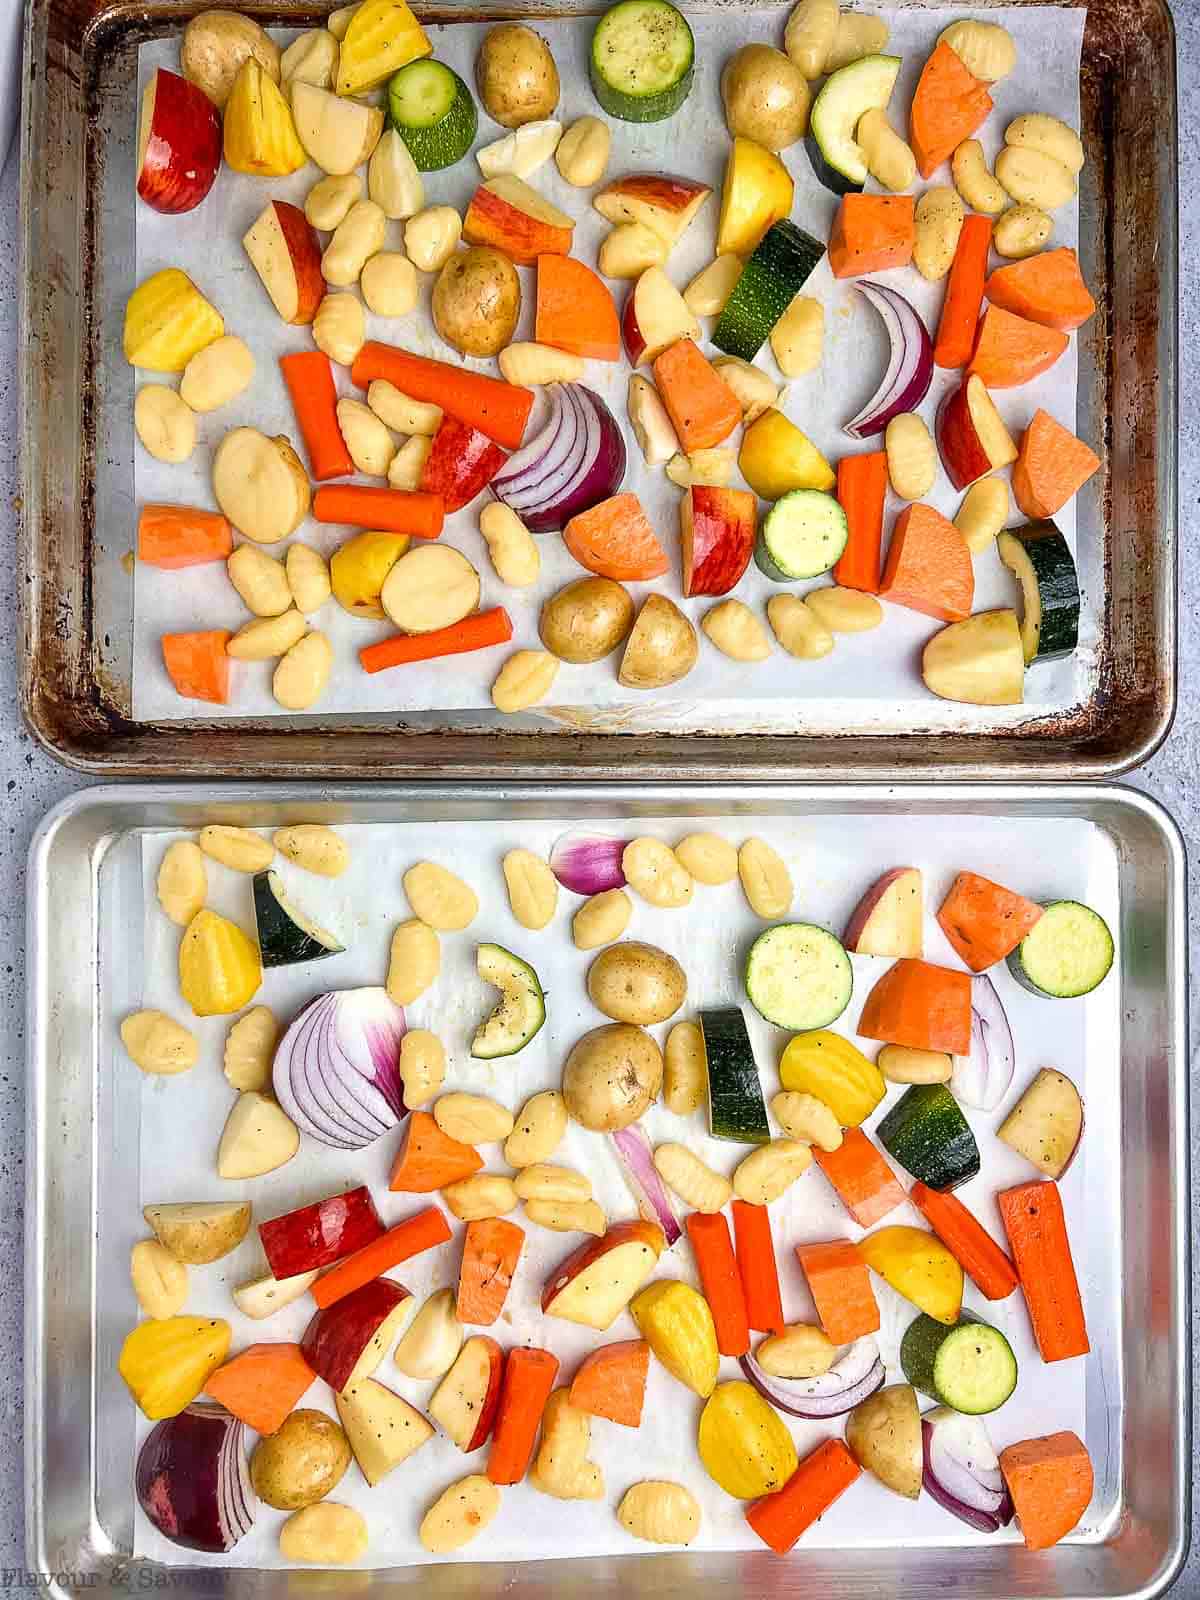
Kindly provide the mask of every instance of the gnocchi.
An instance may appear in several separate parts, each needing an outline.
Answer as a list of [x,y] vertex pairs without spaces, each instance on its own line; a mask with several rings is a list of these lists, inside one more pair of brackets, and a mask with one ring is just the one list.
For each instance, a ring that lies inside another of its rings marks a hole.
[[473,1145],[498,1142],[506,1139],[513,1129],[514,1121],[512,1114],[496,1101],[484,1096],[459,1091],[441,1096],[434,1105],[433,1117],[440,1129],[450,1137],[461,1143]]
[[982,82],[993,83],[1010,74],[1016,65],[1016,47],[1013,38],[1002,25],[965,19],[954,22],[941,33],[939,41],[947,44],[959,57],[970,73]]
[[572,935],[575,946],[581,950],[596,949],[620,939],[628,926],[632,913],[632,903],[623,889],[611,889],[589,897],[576,912],[572,922]]
[[892,128],[882,108],[874,107],[864,113],[858,122],[855,137],[869,172],[881,186],[894,193],[901,193],[912,187],[916,177],[916,161],[911,146]]
[[883,53],[889,37],[889,25],[885,19],[868,13],[842,10],[839,14],[833,45],[825,64],[827,75],[866,56]]
[[663,1099],[668,1110],[679,1116],[689,1115],[704,1104],[707,1094],[707,1072],[706,1055],[702,1032],[698,1024],[686,1020],[674,1025],[668,1034],[664,1055],[664,1076]]
[[256,1006],[241,1017],[231,1026],[224,1047],[223,1070],[226,1080],[239,1092],[265,1092],[270,1088],[274,1055],[279,1036],[279,1027],[274,1015],[267,1006]]
[[778,1139],[759,1147],[741,1161],[733,1174],[733,1189],[737,1197],[751,1204],[766,1205],[778,1199],[799,1179],[812,1163],[812,1151],[810,1145],[789,1139]]
[[228,655],[236,659],[253,660],[266,660],[282,657],[306,635],[307,621],[298,610],[292,608],[278,616],[257,619],[242,626],[227,643],[226,650]]
[[156,894],[164,913],[176,926],[186,927],[203,906],[207,896],[207,875],[203,854],[195,843],[189,840],[179,840],[169,846],[162,859],[156,879]]
[[923,419],[915,413],[905,412],[892,417],[885,430],[885,446],[888,474],[892,489],[902,499],[912,502],[922,499],[932,488],[936,477],[937,457],[935,444]]
[[440,271],[457,247],[462,233],[462,219],[452,207],[441,205],[422,210],[406,221],[404,235],[406,253],[415,266],[422,271],[431,273]]
[[502,377],[509,383],[519,386],[538,386],[559,382],[577,382],[583,377],[584,363],[581,357],[571,353],[533,342],[517,342],[508,345],[499,353],[498,362]]
[[558,897],[558,882],[546,861],[532,852],[524,849],[513,849],[504,856],[502,866],[511,910],[515,920],[523,927],[535,932],[545,928],[554,916]]
[[304,206],[305,216],[312,226],[323,232],[334,232],[352,207],[363,196],[363,180],[356,172],[344,175],[330,175],[319,180],[308,193]]
[[734,880],[738,874],[737,851],[727,840],[713,833],[703,832],[686,836],[675,848],[674,854],[695,881],[711,886],[720,885]]
[[823,75],[837,34],[839,11],[837,0],[799,0],[790,14],[785,30],[784,45],[786,53],[807,80],[811,81]]
[[595,116],[584,116],[571,125],[562,136],[555,150],[555,160],[561,177],[573,187],[584,188],[599,182],[607,169],[611,147],[611,133],[607,124]]
[[603,1474],[598,1466],[587,1458],[591,1438],[589,1414],[570,1404],[567,1388],[559,1388],[551,1394],[543,1412],[540,1444],[528,1479],[533,1488],[562,1499],[601,1499],[604,1492]]
[[180,464],[188,459],[195,447],[197,435],[196,417],[191,408],[176,391],[160,384],[146,384],[137,392],[134,409],[134,423],[139,440],[150,455],[157,460],[170,464]]
[[659,908],[676,908],[690,903],[694,887],[691,876],[670,848],[660,840],[644,837],[631,841],[622,853],[622,870],[629,886],[645,901]]
[[286,1519],[279,1531],[279,1551],[284,1559],[328,1566],[348,1565],[361,1559],[368,1546],[368,1527],[365,1519],[355,1507],[324,1501],[299,1509]]
[[419,435],[414,435],[399,449],[389,466],[387,476],[389,485],[394,488],[414,491],[418,489],[428,457],[432,448],[432,439]]
[[227,558],[227,572],[233,586],[248,609],[258,617],[276,617],[291,608],[293,597],[284,564],[251,544],[241,544]]
[[706,613],[701,623],[701,630],[720,651],[731,659],[744,662],[762,661],[768,658],[772,652],[770,641],[760,622],[743,602],[731,599],[720,602]]
[[805,1324],[793,1324],[762,1341],[755,1353],[755,1358],[764,1371],[775,1377],[801,1379],[820,1376],[829,1371],[837,1357],[837,1347],[818,1326]]
[[272,692],[277,702],[285,709],[296,711],[307,710],[320,699],[325,690],[332,670],[333,658],[332,646],[324,633],[314,629],[289,648],[276,667],[272,680]]
[[322,824],[297,824],[277,830],[273,835],[273,843],[276,849],[289,860],[304,870],[323,877],[334,878],[341,876],[349,866],[349,851],[344,839],[330,828]]
[[616,279],[634,279],[650,268],[664,264],[670,248],[662,236],[644,223],[631,221],[620,224],[612,229],[602,242],[598,254],[598,269],[602,275]]
[[547,1163],[538,1162],[523,1167],[518,1174],[514,1185],[517,1196],[523,1201],[583,1202],[592,1198],[592,1185],[586,1175],[572,1169]]
[[540,553],[532,536],[516,513],[499,501],[491,501],[479,513],[479,528],[487,546],[494,570],[501,581],[511,587],[524,588],[536,583],[541,569]]
[[770,347],[780,369],[786,377],[798,377],[816,369],[821,364],[824,335],[824,307],[820,301],[805,295],[797,295],[771,331],[769,337]]
[[1055,160],[1075,177],[1082,169],[1085,159],[1082,143],[1077,132],[1061,119],[1045,113],[1026,113],[1015,118],[1006,128],[1004,137],[1006,146],[1031,149]]
[[1032,206],[1044,212],[1050,212],[1070,201],[1076,193],[1076,181],[1072,172],[1057,159],[1034,147],[1006,145],[996,158],[995,173],[1006,192],[1018,203]]
[[373,314],[388,318],[397,318],[407,315],[417,305],[418,285],[415,266],[404,255],[393,251],[381,251],[368,259],[361,273],[360,288],[367,307]]
[[566,1132],[568,1115],[563,1096],[556,1090],[544,1090],[530,1097],[517,1114],[512,1131],[505,1142],[503,1154],[506,1162],[514,1168],[523,1168],[548,1161]]
[[481,1173],[446,1186],[442,1191],[442,1197],[454,1216],[463,1221],[479,1221],[504,1215],[516,1209],[518,1198],[512,1180],[502,1175],[487,1173]]
[[437,432],[443,417],[442,409],[435,405],[414,400],[403,394],[387,380],[374,379],[367,389],[367,403],[379,419],[389,428],[401,435],[431,437]]
[[710,1167],[691,1150],[682,1144],[670,1142],[656,1146],[653,1155],[654,1165],[664,1183],[687,1205],[700,1212],[713,1213],[720,1211],[729,1201],[733,1192],[730,1182]]
[[398,1070],[403,1086],[406,1105],[414,1109],[423,1106],[438,1092],[444,1080],[446,1063],[444,1047],[432,1032],[421,1028],[407,1031],[401,1043]]
[[344,442],[356,470],[367,476],[386,477],[396,450],[395,443],[390,433],[365,403],[349,397],[340,397],[336,404],[337,422]]
[[883,607],[873,595],[853,589],[834,586],[811,591],[805,598],[805,602],[831,634],[869,632],[882,624],[883,618]]
[[1017,204],[1004,211],[996,223],[993,232],[993,245],[999,255],[1008,259],[1023,259],[1035,254],[1049,242],[1053,232],[1053,221],[1046,212],[1031,204]]
[[743,842],[738,853],[738,872],[747,901],[757,916],[768,920],[784,916],[790,909],[794,894],[794,886],[786,864],[778,853],[761,838],[753,836]]
[[525,1202],[525,1214],[530,1221],[553,1231],[568,1232],[585,1232],[598,1237],[604,1235],[608,1225],[604,1210],[594,1201],[533,1200]]
[[260,872],[270,866],[275,854],[274,845],[253,830],[235,826],[211,824],[202,829],[198,837],[199,848],[209,857],[234,870],[249,874]]
[[953,181],[963,201],[975,211],[994,216],[999,215],[1007,204],[1007,197],[1003,188],[987,166],[982,145],[978,140],[968,139],[959,144],[954,153],[951,164]]
[[922,194],[915,207],[915,236],[913,262],[923,277],[930,281],[939,281],[948,273],[956,251],[964,219],[963,205],[958,193],[948,186],[935,186]]
[[433,928],[419,919],[412,919],[399,925],[393,933],[386,985],[387,994],[396,1004],[405,1005],[413,1003],[432,985],[440,973],[440,942]]
[[819,659],[829,654],[834,646],[833,636],[812,610],[803,600],[793,595],[772,595],[767,604],[768,620],[777,641],[787,653],[799,659]]
[[972,555],[980,554],[989,549],[1006,523],[1009,512],[1009,492],[1007,483],[1001,478],[988,475],[970,486],[954,518],[954,524],[962,535]]
[[315,612],[329,599],[332,591],[328,564],[320,553],[302,542],[296,541],[288,547],[285,560],[286,579],[297,609],[306,615]]
[[255,371],[254,357],[244,341],[233,335],[224,335],[195,354],[185,367],[181,380],[179,396],[193,413],[207,414],[231,402],[249,386]]
[[633,1537],[658,1544],[690,1544],[699,1531],[701,1516],[699,1503],[689,1490],[677,1483],[665,1480],[644,1480],[628,1488],[620,1503],[617,1512],[619,1522]]
[[326,281],[336,287],[344,288],[356,283],[368,259],[382,249],[385,242],[387,219],[382,207],[372,199],[360,199],[353,204],[337,227],[322,257],[322,273]]
[[317,310],[311,329],[315,345],[334,362],[340,365],[352,366],[365,341],[366,335],[365,315],[362,304],[355,295],[346,292],[325,294]]
[[505,714],[513,714],[527,709],[544,699],[552,687],[560,666],[558,658],[548,651],[523,650],[517,652],[505,662],[491,689],[491,697],[496,709]]
[[790,1139],[816,1146],[827,1152],[833,1152],[841,1147],[843,1140],[841,1125],[831,1109],[815,1096],[807,1093],[785,1090],[775,1095],[771,1101],[772,1113]]
[[951,1055],[913,1047],[886,1045],[879,1053],[877,1065],[884,1078],[891,1082],[909,1084],[945,1083],[950,1080],[953,1070]]
[[501,1501],[500,1490],[483,1474],[472,1474],[447,1487],[426,1513],[419,1526],[419,1537],[424,1549],[435,1554],[448,1554],[463,1547],[485,1530],[499,1512]]
[[460,878],[439,864],[423,861],[405,871],[403,878],[404,890],[417,917],[430,928],[439,932],[462,931],[473,921],[479,910],[479,902],[474,890]]
[[198,1061],[199,1045],[194,1034],[170,1017],[158,1010],[143,1010],[126,1017],[120,1025],[120,1036],[128,1056],[143,1073],[162,1076],[175,1075],[190,1070]]

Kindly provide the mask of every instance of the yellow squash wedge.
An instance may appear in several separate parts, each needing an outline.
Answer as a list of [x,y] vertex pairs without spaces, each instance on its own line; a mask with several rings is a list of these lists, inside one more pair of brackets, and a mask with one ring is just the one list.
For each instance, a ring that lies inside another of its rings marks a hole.
[[880,1229],[859,1241],[858,1249],[870,1267],[894,1289],[933,1319],[948,1325],[957,1322],[961,1309],[963,1289],[963,1272],[961,1266],[935,1235],[926,1230],[908,1226],[896,1225]]
[[797,1469],[798,1461],[793,1441],[780,1417],[751,1384],[740,1380],[721,1383],[714,1390],[701,1415],[698,1434],[698,1449],[703,1466],[711,1478],[732,1497],[750,1499],[780,1491]]
[[365,0],[354,14],[341,45],[336,90],[338,96],[355,96],[376,88],[409,62],[431,53],[432,45],[405,0]]
[[184,272],[173,267],[152,274],[136,288],[126,304],[123,332],[123,350],[131,366],[159,372],[182,372],[192,357],[224,334],[223,318]]
[[224,160],[236,171],[259,176],[286,176],[307,164],[308,156],[298,137],[291,110],[279,87],[254,58],[248,58],[239,70],[224,111]]
[[726,166],[716,249],[718,255],[730,253],[745,256],[752,252],[773,223],[788,216],[792,207],[794,188],[793,180],[778,156],[753,140],[740,136],[735,138]]
[[787,1045],[780,1063],[780,1077],[785,1089],[811,1094],[831,1109],[842,1127],[858,1127],[884,1099],[886,1085],[877,1067],[846,1039],[827,1029],[796,1035]]
[[677,1280],[661,1280],[647,1286],[631,1301],[630,1310],[640,1333],[658,1359],[679,1381],[703,1398],[713,1394],[719,1367],[719,1356],[712,1314],[705,1299],[694,1288]]
[[773,502],[792,490],[807,489],[828,492],[835,486],[836,475],[832,467],[808,437],[780,411],[772,407],[764,411],[745,431],[739,453],[739,467],[748,484],[762,498]]
[[202,909],[190,922],[182,938],[179,955],[179,975],[181,992],[197,1016],[232,1014],[248,1004],[262,983],[262,970],[258,947],[237,925],[208,909]]
[[179,1414],[203,1389],[209,1376],[224,1362],[231,1340],[231,1326],[222,1319],[188,1316],[178,1316],[143,1322],[130,1333],[123,1344],[118,1363],[119,1372],[147,1419],[156,1420]]

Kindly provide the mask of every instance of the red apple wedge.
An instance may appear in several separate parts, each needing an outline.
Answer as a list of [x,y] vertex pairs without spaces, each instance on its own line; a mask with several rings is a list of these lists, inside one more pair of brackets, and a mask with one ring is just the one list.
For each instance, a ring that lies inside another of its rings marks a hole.
[[315,1372],[337,1392],[372,1375],[416,1308],[408,1289],[394,1280],[380,1276],[314,1313],[300,1341],[303,1355]]
[[593,199],[594,208],[612,223],[639,222],[651,228],[671,247],[678,242],[712,192],[710,186],[691,179],[663,173],[634,173],[615,180],[599,191]]
[[426,1417],[401,1396],[371,1377],[352,1382],[334,1397],[336,1409],[358,1465],[368,1483],[373,1486],[435,1435],[435,1430]]
[[680,524],[684,596],[727,594],[737,585],[750,562],[756,534],[756,498],[751,492],[725,487],[695,485],[686,492],[680,503]]
[[160,213],[177,214],[193,210],[209,194],[220,168],[222,157],[221,119],[214,105],[200,88],[177,74],[161,68],[156,70],[143,93],[138,130],[137,193],[145,202]]
[[541,1306],[543,1313],[604,1332],[608,1328],[650,1276],[666,1244],[661,1228],[642,1219],[614,1224],[600,1238],[591,1238],[563,1261],[547,1280],[542,1293]]
[[442,1379],[429,1402],[429,1414],[461,1451],[470,1452],[479,1448],[489,1436],[499,1400],[504,1356],[497,1342],[489,1336],[475,1335],[465,1341],[454,1363]]
[[539,255],[569,255],[572,243],[574,220],[540,195],[529,184],[510,174],[504,174],[481,185],[473,196],[465,217],[462,236],[465,243],[491,246],[501,251],[517,264],[533,265]]
[[273,1276],[277,1279],[283,1279],[326,1266],[361,1248],[382,1234],[384,1230],[367,1186],[363,1186],[331,1196],[258,1224],[259,1236]]
[[630,363],[635,367],[653,362],[662,352],[681,338],[699,341],[702,336],[698,321],[661,267],[651,267],[641,274],[627,296],[622,315],[622,336]]
[[302,210],[286,202],[271,201],[243,238],[243,246],[282,320],[287,324],[306,325],[312,322],[326,290],[321,264],[322,253],[318,238]]
[[1016,460],[1017,448],[983,382],[977,374],[973,374],[958,388],[947,393],[939,407],[935,425],[938,447],[947,475],[957,489],[962,490],[979,478]]
[[920,869],[908,867],[892,869],[877,880],[860,900],[849,921],[842,942],[847,950],[857,954],[893,957],[921,957],[923,953],[923,884]]

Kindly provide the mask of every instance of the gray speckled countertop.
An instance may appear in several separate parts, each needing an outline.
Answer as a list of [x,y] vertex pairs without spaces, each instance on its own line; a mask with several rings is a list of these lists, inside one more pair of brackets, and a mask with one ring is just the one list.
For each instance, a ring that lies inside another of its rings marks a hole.
[[[24,1184],[24,871],[29,841],[36,824],[52,805],[85,782],[51,761],[25,730],[16,708],[14,558],[21,527],[17,463],[16,310],[19,277],[16,156],[0,180],[0,545],[11,553],[0,561],[0,614],[11,619],[0,667],[0,1284],[0,1569],[23,1566],[22,1343],[21,1269]],[[1200,570],[1200,245],[1200,0],[1174,0],[1179,57],[1181,254],[1180,620],[1180,697],[1174,730],[1156,757],[1125,781],[1158,798],[1175,816],[1191,848],[1190,879],[1193,930],[1200,919],[1200,596],[1195,577]],[[1200,1513],[1193,1502],[1191,1557],[1171,1596],[1200,1597]],[[1200,1103],[1200,1006],[1192,995],[1193,1099]],[[1192,1170],[1200,1172],[1200,1118],[1192,1128]],[[1200,1306],[1200,1249],[1193,1245],[1194,1298]],[[1200,1396],[1200,1340],[1193,1354],[1194,1388]],[[1194,1432],[1200,1440],[1200,1405],[1194,1405]]]

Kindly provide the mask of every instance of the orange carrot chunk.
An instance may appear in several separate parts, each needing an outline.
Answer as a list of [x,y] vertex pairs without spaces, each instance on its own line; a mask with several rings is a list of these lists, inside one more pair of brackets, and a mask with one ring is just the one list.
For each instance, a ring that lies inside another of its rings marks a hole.
[[871,1227],[906,1201],[905,1192],[889,1165],[868,1137],[858,1127],[844,1130],[842,1144],[836,1151],[829,1152],[814,1146],[813,1154],[819,1167],[856,1223],[865,1228]]
[[603,1345],[586,1356],[574,1376],[569,1391],[570,1404],[583,1411],[629,1427],[639,1428],[642,1416],[650,1353],[650,1346],[644,1340],[636,1339]]
[[210,1374],[204,1390],[234,1416],[261,1435],[270,1435],[277,1431],[317,1376],[303,1356],[299,1345],[291,1343],[261,1343],[250,1346]]
[[1070,342],[1067,334],[1026,320],[995,305],[989,305],[980,319],[973,352],[966,373],[977,373],[989,390],[1023,385],[1048,370],[1062,355]]
[[475,1148],[454,1139],[442,1131],[431,1114],[414,1110],[407,1119],[389,1179],[389,1187],[393,1192],[430,1193],[472,1175],[483,1167],[483,1161]]
[[1013,494],[1021,511],[1031,519],[1053,517],[1100,467],[1099,457],[1044,410],[1038,408],[1024,433],[1012,476]]
[[921,177],[928,179],[940,164],[949,159],[959,144],[973,135],[993,109],[993,100],[984,85],[970,73],[960,57],[948,44],[939,41],[923,68],[910,108],[910,141]]
[[968,974],[914,958],[900,958],[876,983],[865,1004],[857,1030],[861,1036],[908,1047],[958,1055],[969,1054],[971,1025],[971,980]]
[[854,1244],[844,1239],[797,1246],[796,1252],[807,1281],[822,1328],[833,1343],[843,1345],[880,1329],[880,1318],[866,1263]]
[[879,595],[883,598],[946,622],[962,621],[971,614],[974,596],[974,573],[970,551],[960,531],[933,507],[919,503],[908,506],[898,517],[892,535]]
[[746,1513],[747,1523],[776,1554],[787,1555],[805,1531],[821,1516],[860,1475],[860,1469],[842,1440],[829,1438],[805,1458],[782,1489],[756,1502]]
[[653,362],[655,382],[685,454],[720,444],[742,421],[741,406],[732,390],[705,358],[691,339],[680,339],[660,354]]
[[364,389],[376,378],[385,379],[410,398],[439,406],[449,416],[478,429],[504,448],[518,449],[534,401],[533,391],[453,364],[423,357],[380,342],[368,341],[361,349],[350,370],[353,383]]
[[280,358],[280,366],[304,443],[312,477],[318,481],[351,475],[355,469],[341,433],[337,415],[337,394],[330,358],[319,350],[295,352]]
[[911,195],[847,194],[842,199],[829,242],[828,255],[832,272],[836,278],[847,278],[907,265],[911,260],[915,243],[915,202]]
[[1065,1431],[1011,1445],[999,1452],[999,1463],[1027,1549],[1038,1550],[1052,1547],[1076,1527],[1091,1501],[1094,1485],[1093,1467],[1085,1446],[1073,1431]]
[[444,519],[444,505],[440,495],[379,487],[346,484],[322,486],[313,497],[312,514],[317,522],[350,525],[431,540],[440,537]]
[[513,633],[511,618],[502,606],[483,612],[475,613],[457,623],[424,634],[398,635],[361,649],[359,653],[360,662],[365,672],[374,673],[398,666],[491,647],[511,640]]
[[753,1331],[778,1333],[786,1326],[782,1310],[777,1264],[767,1207],[735,1199],[732,1206],[738,1268],[745,1296],[749,1326]]
[[457,1294],[456,1314],[461,1322],[476,1325],[489,1325],[495,1322],[502,1310],[526,1238],[521,1226],[501,1218],[470,1221],[467,1226]]
[[952,369],[963,368],[970,358],[974,345],[984,293],[988,259],[993,230],[992,218],[971,212],[964,220],[948,278],[934,349],[934,361],[938,367]]
[[1044,913],[1041,906],[973,872],[964,871],[959,873],[937,913],[937,919],[953,948],[972,972],[981,972],[1007,957],[1026,936]]
[[617,581],[644,581],[669,571],[670,563],[635,494],[627,492],[612,497],[571,519],[563,530],[563,543],[574,559],[590,571]]
[[848,538],[844,552],[833,568],[834,582],[840,586],[878,594],[881,577],[881,556],[883,517],[888,481],[886,451],[876,451],[844,457],[838,462],[836,496],[846,516],[848,528]]
[[233,550],[232,526],[222,514],[185,506],[151,503],[143,506],[139,519],[137,559],[143,564],[166,570],[179,570],[195,565],[226,559]]
[[324,1308],[409,1258],[450,1240],[451,1232],[443,1213],[435,1206],[431,1206],[394,1227],[330,1268],[312,1286],[310,1292],[318,1306]]
[[703,1291],[713,1317],[719,1353],[728,1356],[740,1356],[750,1350],[749,1327],[744,1293],[726,1219],[721,1213],[690,1212],[686,1219],[686,1227],[695,1257]]
[[908,1197],[925,1217],[932,1229],[987,1299],[996,1300],[1007,1298],[1018,1286],[1017,1274],[1010,1259],[967,1208],[953,1193],[934,1191],[918,1180]]
[[545,1349],[518,1347],[509,1351],[506,1359],[486,1472],[490,1481],[498,1485],[509,1485],[522,1481],[528,1468],[541,1418],[559,1370],[559,1360]]
[[1088,1354],[1090,1349],[1085,1317],[1066,1226],[1060,1191],[1053,1180],[1037,1180],[1000,1192],[997,1201],[1042,1360],[1049,1363]]
[[225,650],[231,635],[230,630],[209,630],[205,631],[162,635],[160,640],[165,668],[176,690],[182,697],[220,704],[228,704],[230,683],[230,659]]
[[619,318],[613,297],[602,279],[583,263],[567,255],[542,254],[537,259],[536,300],[534,337],[537,342],[575,354],[583,358],[616,362],[621,350]]
[[1035,323],[1066,332],[1079,327],[1095,313],[1095,302],[1083,279],[1075,250],[1061,246],[1006,265],[995,270],[986,281],[985,294],[991,303]]

